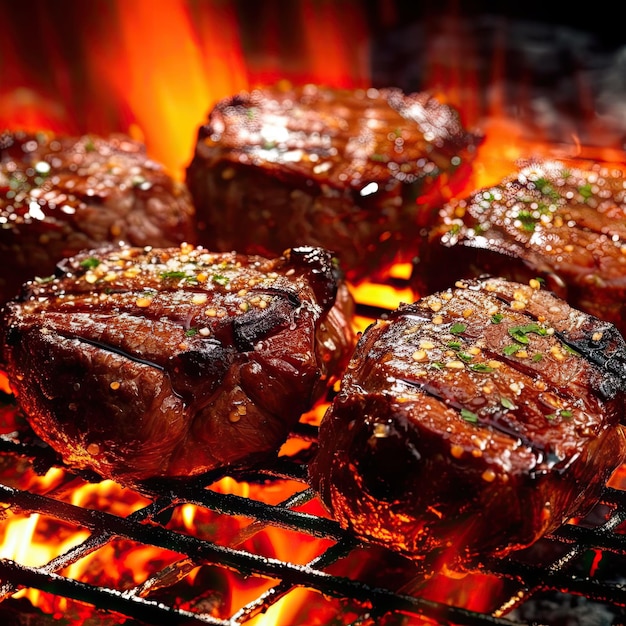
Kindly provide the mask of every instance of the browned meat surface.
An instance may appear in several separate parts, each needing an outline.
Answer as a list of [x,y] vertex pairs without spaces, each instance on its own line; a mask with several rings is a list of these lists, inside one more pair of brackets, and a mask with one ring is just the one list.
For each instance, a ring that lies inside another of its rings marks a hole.
[[188,476],[220,466],[246,464],[276,452],[300,417],[340,375],[355,345],[351,325],[352,301],[344,283],[337,280],[329,253],[320,249],[298,247],[273,260],[230,253],[219,254],[185,245],[168,249],[120,247],[84,253],[61,263],[56,279],[26,284],[21,298],[10,301],[4,306],[0,335],[7,371],[18,401],[35,432],[73,467],[93,469],[102,476],[132,482],[156,476]]
[[348,278],[354,281],[384,272],[394,258],[402,259],[417,234],[416,213],[420,208],[415,199],[439,181],[449,185],[467,175],[479,138],[464,128],[456,111],[425,93],[405,94],[396,89],[348,91],[312,86],[285,89],[265,88],[227,98],[213,107],[206,124],[200,127],[193,159],[188,167],[186,181],[195,203],[198,216],[200,242],[211,249],[275,255],[293,245],[323,246],[337,254]]
[[577,308],[615,324],[622,333],[626,334],[626,178],[622,168],[584,162],[571,163],[548,160],[521,164],[518,173],[504,180],[499,185],[477,191],[469,197],[451,201],[439,212],[427,238],[422,241],[414,276],[414,288],[423,295],[451,286],[457,278],[487,274],[525,282],[534,277],[542,278],[548,288]]
[[45,276],[52,273],[57,262],[82,250],[122,241],[132,245],[176,246],[184,242],[195,243],[195,216],[191,198],[183,183],[174,180],[161,165],[148,158],[143,145],[126,137],[116,136],[102,138],[93,136],[67,137],[52,133],[0,132],[0,263],[7,269],[0,274],[0,303],[15,296],[23,283],[37,276]]
[[530,545],[574,515],[584,514],[597,498],[606,481],[626,457],[626,442],[622,426],[626,388],[626,344],[614,326],[574,309],[534,283],[527,285],[491,279],[464,283],[411,304],[403,305],[387,319],[371,324],[360,339],[336,397],[321,423],[318,454],[310,469],[311,481],[336,519],[363,538],[393,548],[432,568],[472,569],[482,561]]

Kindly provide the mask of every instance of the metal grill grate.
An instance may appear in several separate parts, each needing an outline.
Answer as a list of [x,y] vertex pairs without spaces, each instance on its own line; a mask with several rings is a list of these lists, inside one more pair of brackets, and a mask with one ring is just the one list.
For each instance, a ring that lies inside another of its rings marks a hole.
[[[386,585],[351,573],[354,554],[366,555],[376,548],[364,546],[325,515],[300,510],[316,499],[306,480],[306,445],[304,450],[248,473],[213,472],[187,481],[154,481],[137,486],[137,492],[149,503],[128,515],[71,504],[63,494],[75,482],[98,481],[97,477],[66,473],[65,485],[43,494],[0,483],[0,499],[6,512],[0,526],[7,523],[7,514],[39,514],[75,528],[86,529],[90,535],[83,542],[37,568],[6,558],[0,559],[0,614],[15,601],[13,595],[22,588],[36,589],[94,607],[94,614],[103,618],[129,619],[142,624],[212,624],[230,626],[248,623],[295,589],[311,590],[336,611],[333,623],[407,625],[429,620],[442,624],[476,625],[553,624],[553,618],[542,612],[541,597],[550,596],[552,606],[565,604],[565,598],[584,601],[586,609],[601,605],[608,616],[606,624],[625,623],[626,587],[618,572],[626,572],[626,540],[620,526],[626,521],[626,490],[607,486],[600,502],[587,519],[566,525],[532,548],[507,559],[485,563],[485,573],[502,582],[489,614],[434,600],[418,591],[420,585]],[[171,563],[155,569],[141,584],[112,587],[89,583],[61,572],[121,537],[140,547],[153,547],[179,555]],[[208,611],[178,596],[177,586],[197,567],[209,567],[247,579],[271,580],[271,587],[224,615],[224,609],[211,604]],[[305,565],[272,557],[241,547],[267,527],[294,535],[291,542],[322,540],[325,547]],[[188,504],[210,511],[217,526],[246,518],[236,536],[228,545],[168,526],[173,510]],[[27,461],[42,474],[59,463],[49,449],[21,432],[0,437],[0,462],[7,459]],[[216,485],[224,476],[269,490],[288,482],[293,488],[281,503],[271,505],[261,499],[222,492]],[[317,429],[304,423],[294,437],[306,443],[314,442]],[[384,312],[362,305],[358,313],[371,318]],[[473,587],[471,593],[482,594],[481,587]],[[412,566],[403,562],[408,577]]]

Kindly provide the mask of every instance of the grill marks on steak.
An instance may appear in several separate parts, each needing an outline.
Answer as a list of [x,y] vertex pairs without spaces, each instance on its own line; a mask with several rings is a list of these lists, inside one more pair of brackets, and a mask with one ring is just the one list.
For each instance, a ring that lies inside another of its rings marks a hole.
[[187,245],[165,249],[122,247],[83,253],[61,263],[56,279],[25,284],[21,298],[8,302],[3,312],[2,341],[7,370],[18,400],[36,433],[58,451],[66,462],[128,483],[156,476],[187,476],[220,466],[250,463],[276,452],[298,420],[339,376],[354,346],[351,296],[336,275],[330,254],[320,249],[297,247],[274,259],[230,253],[220,254]]
[[460,281],[456,287],[402,306],[387,319],[376,322],[363,332],[336,397],[321,423],[318,454],[310,469],[311,481],[336,519],[365,539],[392,547],[430,566],[464,570],[475,568],[482,560],[528,546],[572,516],[585,513],[595,501],[609,476],[626,458],[626,441],[622,427],[626,368],[626,343],[612,326],[577,310],[547,291],[498,279]]
[[52,274],[56,262],[84,250],[119,242],[137,246],[151,245],[159,247],[176,246],[185,242],[196,243],[195,210],[185,185],[175,180],[161,165],[148,158],[144,145],[124,136],[99,137],[91,135],[73,137],[41,132],[37,133],[4,131],[0,136],[0,260],[12,269],[0,276],[0,302],[14,297],[23,283],[37,276]]
[[349,279],[356,280],[384,271],[398,253],[406,252],[417,232],[415,221],[417,195],[431,189],[441,177],[450,185],[452,179],[461,178],[481,139],[464,128],[457,111],[425,93],[405,94],[397,89],[341,90],[309,85],[286,89],[266,88],[244,93],[222,100],[211,110],[206,124],[200,127],[193,158],[187,169],[186,181],[197,209],[200,241],[210,249],[275,255],[294,244],[320,246],[336,252]]
[[421,240],[413,279],[416,291],[425,294],[449,287],[460,277],[476,277],[487,274],[525,282],[534,277],[543,277],[548,288],[577,308],[614,324],[624,334],[626,329],[626,178],[622,169],[594,163],[547,160],[520,163],[518,172],[492,187],[479,190],[468,197],[452,199],[438,212],[426,238]]

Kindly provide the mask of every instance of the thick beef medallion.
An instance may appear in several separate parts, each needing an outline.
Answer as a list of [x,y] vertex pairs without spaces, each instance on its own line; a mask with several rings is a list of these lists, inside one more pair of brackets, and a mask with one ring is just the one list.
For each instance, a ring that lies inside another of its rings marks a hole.
[[187,476],[222,466],[248,464],[276,452],[304,411],[308,411],[340,374],[353,349],[352,300],[328,252],[314,248],[298,248],[272,259],[228,253],[220,254],[183,244],[180,248],[146,249],[126,246],[80,254],[63,262],[52,280],[28,282],[21,297],[5,304],[0,335],[8,374],[18,401],[36,433],[58,451],[67,464],[126,482],[158,476]]
[[0,303],[16,296],[23,282],[51,274],[57,262],[80,251],[119,242],[137,246],[150,245],[164,247],[196,242],[195,213],[191,198],[184,184],[174,179],[162,165],[149,158],[144,145],[125,136],[100,137],[93,135],[74,137],[45,132],[6,131],[0,135],[0,263],[8,269],[0,274]]
[[609,476],[625,460],[626,446],[622,425],[626,387],[626,344],[614,326],[574,309],[555,296],[539,288],[538,280],[529,285],[491,279],[461,282],[456,287],[402,306],[387,318],[368,327],[360,339],[339,391],[321,424],[318,454],[310,469],[311,481],[336,519],[363,538],[391,547],[434,568],[469,570],[484,560],[529,545],[573,516],[584,514],[595,501]]
[[452,199],[437,212],[426,237],[421,239],[413,279],[414,289],[422,295],[450,287],[457,279],[490,275],[525,282],[532,278],[541,278],[547,287],[575,307],[616,325],[626,335],[626,178],[623,167],[584,161],[533,160],[520,163],[517,173],[506,178],[500,184],[479,190],[467,197]]
[[397,89],[348,90],[311,85],[296,87],[268,87],[234,95],[217,103],[199,130],[193,158],[187,169],[186,181],[197,209],[200,243],[214,250],[276,255],[292,245],[321,245],[337,254],[349,280],[357,281],[384,273],[395,259],[410,261],[418,228],[416,217],[419,210],[418,197],[442,184],[449,188],[466,177],[481,137],[465,129],[456,110],[427,93],[406,94]]

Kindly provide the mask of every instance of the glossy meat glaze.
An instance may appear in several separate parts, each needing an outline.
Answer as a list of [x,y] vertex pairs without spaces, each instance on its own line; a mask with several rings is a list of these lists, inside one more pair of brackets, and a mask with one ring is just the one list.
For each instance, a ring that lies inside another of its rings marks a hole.
[[626,334],[626,177],[623,169],[611,165],[579,161],[541,160],[521,163],[518,172],[495,186],[479,190],[465,198],[453,199],[438,212],[427,237],[421,240],[413,280],[415,290],[423,295],[451,286],[459,278],[476,277],[485,274],[526,282],[533,277],[542,278],[546,287],[577,308],[615,324],[622,333]]
[[233,249],[249,253],[278,254],[287,247],[301,244],[322,246],[337,254],[349,280],[359,280],[383,272],[395,258],[407,254],[417,233],[415,216],[420,207],[416,198],[442,180],[448,185],[468,174],[468,166],[483,138],[465,129],[456,110],[426,93],[405,94],[397,89],[342,90],[310,85],[291,88],[270,87],[242,93],[222,100],[211,110],[206,124],[200,127],[193,157],[185,178],[197,208],[200,242],[211,249],[226,251]]
[[311,481],[336,519],[363,538],[397,550],[433,568],[472,569],[485,559],[527,546],[574,515],[583,514],[594,503],[612,472],[625,460],[626,444],[622,427],[626,389],[626,344],[614,326],[574,309],[531,281],[531,285],[491,279],[483,281],[461,281],[453,288],[401,307],[387,318],[371,325],[363,334],[345,374],[341,389],[321,423],[318,454],[310,469]]
[[298,248],[272,259],[209,251],[186,244],[174,249],[120,247],[83,253],[62,263],[55,278],[27,283],[21,297],[5,304],[0,335],[4,362],[16,396],[34,431],[61,455],[70,467],[88,469],[125,483],[160,476],[188,476],[217,467],[244,465],[276,453],[303,412],[320,399],[341,373],[353,349],[352,300],[344,284],[337,277],[330,255],[319,248]]

